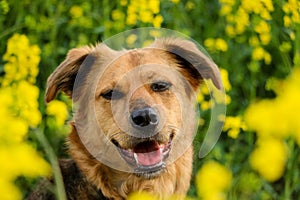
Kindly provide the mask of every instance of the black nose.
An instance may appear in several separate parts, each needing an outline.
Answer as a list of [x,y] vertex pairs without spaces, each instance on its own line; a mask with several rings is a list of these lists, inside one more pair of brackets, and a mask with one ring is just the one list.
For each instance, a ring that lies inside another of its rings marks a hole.
[[158,124],[159,121],[157,112],[152,108],[150,107],[144,107],[146,108],[137,109],[132,111],[130,117],[131,124],[136,128],[138,129],[149,130],[154,130]]

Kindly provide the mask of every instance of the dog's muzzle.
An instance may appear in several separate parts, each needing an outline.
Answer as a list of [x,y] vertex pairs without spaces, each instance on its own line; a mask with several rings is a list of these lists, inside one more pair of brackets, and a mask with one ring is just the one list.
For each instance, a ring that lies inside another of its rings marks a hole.
[[157,113],[154,108],[150,107],[145,107],[143,108],[135,109],[131,112],[130,117],[130,121],[131,125],[134,129],[134,132],[137,132],[137,136],[143,138],[152,136],[156,134],[158,123],[159,125],[159,118]]

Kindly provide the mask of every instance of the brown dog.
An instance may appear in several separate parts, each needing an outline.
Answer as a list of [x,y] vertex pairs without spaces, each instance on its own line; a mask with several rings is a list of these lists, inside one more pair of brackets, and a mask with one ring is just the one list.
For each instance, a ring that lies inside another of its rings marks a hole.
[[[62,91],[71,97],[76,107],[71,125],[73,129],[68,138],[69,152],[73,160],[65,160],[61,162],[61,166],[66,192],[69,199],[124,199],[133,191],[148,191],[163,199],[174,194],[184,197],[189,187],[192,169],[192,142],[196,127],[195,106],[195,94],[203,79],[211,79],[217,88],[222,88],[218,71],[214,63],[207,57],[190,41],[178,39],[157,39],[150,47],[130,50],[115,51],[109,48],[104,44],[99,44],[94,47],[84,47],[71,50],[66,59],[53,73],[48,80],[46,95],[46,102],[53,100],[58,92]],[[48,194],[40,192],[31,198],[47,198]]]

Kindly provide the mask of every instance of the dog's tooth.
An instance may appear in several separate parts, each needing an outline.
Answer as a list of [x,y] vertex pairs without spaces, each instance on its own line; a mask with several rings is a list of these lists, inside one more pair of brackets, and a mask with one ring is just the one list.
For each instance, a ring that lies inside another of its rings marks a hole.
[[162,154],[164,150],[164,147],[162,145],[160,148],[160,153]]
[[137,164],[139,164],[138,159],[138,157],[136,153],[133,153],[134,158]]

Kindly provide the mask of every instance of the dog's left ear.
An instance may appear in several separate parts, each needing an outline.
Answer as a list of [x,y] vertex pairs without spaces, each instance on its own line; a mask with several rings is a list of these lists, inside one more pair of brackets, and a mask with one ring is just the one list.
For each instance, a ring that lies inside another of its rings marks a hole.
[[186,76],[195,91],[204,79],[211,79],[216,88],[221,89],[223,88],[222,82],[218,68],[214,62],[207,56],[197,48],[197,46],[192,42],[187,40],[167,38],[165,39],[158,39],[149,47],[154,48],[159,48],[165,50],[177,63],[180,68],[182,73]]
[[74,82],[78,72],[81,65],[86,59],[93,49],[92,47],[86,46],[85,47],[77,48],[70,50],[68,54],[66,59],[61,63],[49,77],[47,81],[47,85],[45,99],[47,103],[54,99],[56,95],[60,90],[69,96],[71,96],[73,91]]

